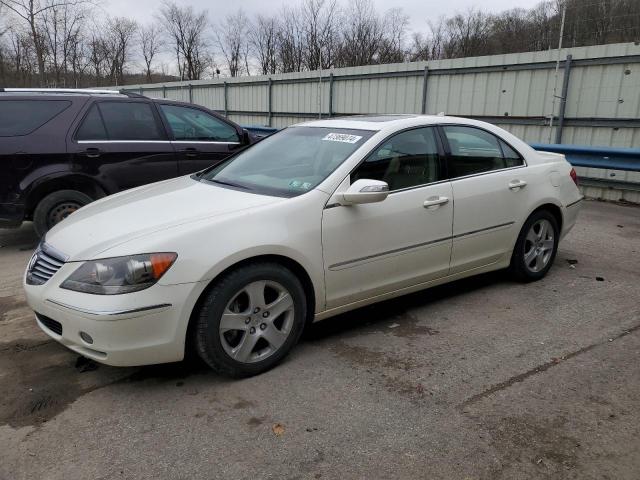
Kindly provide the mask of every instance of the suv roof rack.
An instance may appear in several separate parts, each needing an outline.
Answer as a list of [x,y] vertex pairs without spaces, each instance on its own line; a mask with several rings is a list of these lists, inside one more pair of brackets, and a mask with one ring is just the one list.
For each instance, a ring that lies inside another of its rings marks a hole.
[[113,90],[85,89],[57,88],[0,88],[0,92],[31,93],[66,93],[89,94],[122,94],[122,91]]

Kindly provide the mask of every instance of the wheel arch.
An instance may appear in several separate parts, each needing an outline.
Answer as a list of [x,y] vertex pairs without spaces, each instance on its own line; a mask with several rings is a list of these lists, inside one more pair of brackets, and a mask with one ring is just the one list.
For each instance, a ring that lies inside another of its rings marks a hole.
[[559,235],[562,231],[563,225],[563,216],[562,209],[556,204],[551,202],[547,202],[542,204],[537,207],[528,215],[527,219],[532,215],[537,212],[543,210],[547,210],[553,215],[557,222],[558,226],[558,231]]
[[32,218],[35,208],[42,199],[53,192],[61,190],[74,190],[79,191],[89,196],[94,200],[104,197],[108,194],[107,190],[96,180],[86,176],[77,174],[67,174],[63,175],[53,176],[40,180],[37,184],[33,185],[28,194],[25,205],[25,217]]

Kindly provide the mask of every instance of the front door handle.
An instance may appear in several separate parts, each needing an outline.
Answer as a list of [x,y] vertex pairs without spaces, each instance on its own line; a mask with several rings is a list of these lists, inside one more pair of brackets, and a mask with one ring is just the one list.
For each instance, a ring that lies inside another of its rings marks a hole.
[[432,196],[434,197],[430,197],[423,203],[423,207],[429,209],[434,209],[449,202],[449,198],[448,197],[440,196]]
[[99,149],[91,147],[92,148],[87,148],[84,152],[87,157],[90,158],[96,158],[100,157],[101,153]]
[[509,184],[509,189],[515,191],[526,186],[528,182],[521,180],[512,180]]
[[198,151],[196,148],[190,147],[183,150],[182,151],[182,152],[185,156],[190,158],[197,157],[198,155]]

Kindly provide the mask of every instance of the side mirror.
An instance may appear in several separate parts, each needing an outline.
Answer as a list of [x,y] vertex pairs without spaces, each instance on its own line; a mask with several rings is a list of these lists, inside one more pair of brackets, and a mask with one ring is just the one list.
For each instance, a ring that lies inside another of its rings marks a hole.
[[244,145],[248,145],[251,143],[251,139],[250,134],[248,130],[243,128],[242,131],[242,142]]
[[350,205],[372,203],[380,202],[386,199],[389,192],[389,188],[387,183],[382,181],[367,179],[359,179],[352,184],[346,191],[340,194],[340,203],[344,205]]

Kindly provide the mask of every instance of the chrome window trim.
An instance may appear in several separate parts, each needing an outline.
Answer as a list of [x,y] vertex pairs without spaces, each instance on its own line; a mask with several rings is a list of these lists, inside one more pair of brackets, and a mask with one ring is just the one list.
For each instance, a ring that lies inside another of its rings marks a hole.
[[139,143],[143,144],[147,143],[170,144],[212,144],[235,145],[240,145],[240,142],[205,141],[200,140],[196,141],[190,141],[182,140],[178,141],[174,140],[77,140],[76,142],[79,144],[96,143]]
[[146,144],[144,143],[164,144],[168,144],[172,142],[168,140],[78,140],[76,141],[78,144],[97,143],[107,143],[105,144],[114,143],[139,143]]
[[218,141],[210,140],[212,141],[202,140],[192,140],[194,141],[186,140],[171,140],[171,143],[182,144],[188,144],[192,143],[201,144],[217,144],[236,145],[240,145],[241,143],[242,142],[226,141]]
[[128,314],[137,313],[160,309],[165,309],[172,306],[172,304],[166,303],[136,308],[119,310],[93,310],[72,306],[65,303],[56,301],[48,298],[46,301],[52,304],[81,313],[94,316],[116,316]]

